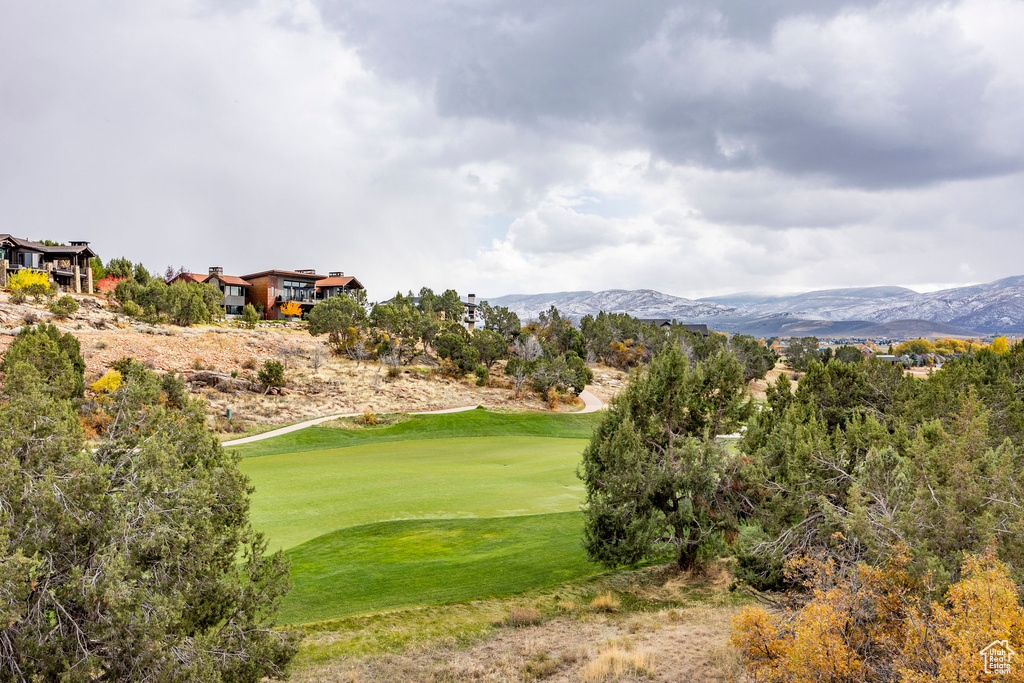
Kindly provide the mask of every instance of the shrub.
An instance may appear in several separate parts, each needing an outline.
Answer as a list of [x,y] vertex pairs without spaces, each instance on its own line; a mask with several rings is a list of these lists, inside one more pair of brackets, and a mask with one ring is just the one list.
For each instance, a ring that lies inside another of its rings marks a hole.
[[617,597],[609,591],[598,595],[591,601],[591,607],[597,611],[608,612],[614,612],[620,607],[621,603]]
[[139,318],[142,314],[142,308],[135,301],[126,301],[122,307],[124,314],[133,318]]
[[386,375],[388,380],[394,380],[398,378],[401,374],[401,369],[396,366],[389,366]]
[[22,304],[26,302],[27,296],[24,289],[17,289],[12,291],[10,298],[10,302],[14,304]]
[[25,371],[30,371],[38,377],[41,390],[45,393],[63,398],[79,398],[83,396],[85,362],[80,353],[80,343],[71,333],[61,334],[56,326],[43,323],[37,327],[25,326],[14,339],[0,362],[0,370],[7,373],[4,389],[15,394],[25,388],[21,384],[30,380],[24,372],[14,372],[23,365]]
[[264,362],[262,368],[257,372],[257,381],[265,387],[267,391],[272,388],[284,386],[284,368],[282,362],[271,359]]
[[378,424],[379,420],[377,416],[367,408],[361,415],[356,418],[356,422],[364,426],[374,426]]
[[242,361],[242,368],[250,370],[256,369],[257,365],[258,365],[257,360],[253,357],[248,357]]
[[247,304],[243,307],[242,314],[242,320],[245,327],[249,329],[254,329],[259,320],[259,315],[257,312],[255,307],[251,304]]
[[80,425],[86,439],[95,439],[99,438],[105,434],[113,419],[102,407],[97,404],[93,404],[88,412],[81,416],[80,421]]
[[630,651],[616,644],[612,644],[609,648],[603,652],[593,661],[585,667],[581,673],[580,680],[586,683],[609,680],[619,680],[630,674],[649,675],[653,673],[651,653]]
[[545,404],[549,410],[556,410],[559,405],[559,398],[557,392],[554,387],[549,387],[544,393],[543,397]]
[[476,366],[474,372],[476,376],[476,384],[481,387],[486,386],[489,380],[489,372],[487,367],[481,364]]
[[13,293],[19,291],[28,296],[43,296],[50,288],[50,283],[47,274],[41,271],[24,269],[14,272],[8,279],[8,286]]
[[50,304],[49,307],[50,312],[59,318],[63,319],[79,310],[79,304],[74,298],[69,295],[64,295]]
[[949,588],[943,605],[932,600],[930,583],[909,573],[910,558],[904,549],[878,568],[862,564],[843,572],[831,561],[801,559],[787,567],[809,576],[805,584],[812,589],[810,600],[797,612],[774,616],[761,607],[746,607],[734,621],[732,643],[740,650],[752,679],[768,683],[801,680],[821,680],[823,671],[829,681],[902,681],[911,683],[991,680],[982,674],[979,652],[993,641],[1006,639],[1019,644],[1024,636],[1024,611],[1019,602],[1019,592],[1007,565],[997,559],[994,550],[968,556],[962,566],[961,579]]
[[561,668],[562,662],[559,658],[553,657],[546,652],[539,652],[530,657],[525,663],[521,672],[521,676],[525,680],[543,679],[552,676]]
[[168,406],[177,409],[181,409],[185,407],[187,403],[187,387],[185,377],[172,371],[164,374],[160,376],[160,387],[165,397],[165,401]]
[[290,317],[297,317],[301,316],[302,312],[301,304],[295,300],[290,302],[284,303],[280,306],[280,313],[285,316]]
[[198,402],[176,412],[165,405],[157,377],[134,363],[104,412],[118,417],[109,423],[94,409],[95,422],[104,425],[104,441],[92,449],[83,444],[82,418],[92,406],[81,404],[70,391],[55,391],[49,367],[57,349],[67,367],[85,367],[77,346],[42,329],[17,337],[4,357],[6,375],[0,402],[0,500],[4,501],[0,571],[3,654],[1,679],[7,681],[255,681],[281,677],[294,652],[295,635],[273,629],[279,601],[288,590],[288,568],[283,556],[269,553],[266,541],[249,524],[249,494],[246,477],[238,471],[238,456],[221,448],[204,427],[205,416]]
[[122,381],[122,377],[120,372],[116,370],[110,370],[90,386],[93,391],[100,394],[110,394],[115,392],[120,386]]
[[463,333],[451,332],[437,336],[435,343],[435,348],[440,359],[450,361],[458,371],[461,376],[475,369],[480,354]]
[[526,626],[539,624],[542,620],[542,616],[539,611],[532,608],[521,606],[512,606],[507,620],[510,626]]

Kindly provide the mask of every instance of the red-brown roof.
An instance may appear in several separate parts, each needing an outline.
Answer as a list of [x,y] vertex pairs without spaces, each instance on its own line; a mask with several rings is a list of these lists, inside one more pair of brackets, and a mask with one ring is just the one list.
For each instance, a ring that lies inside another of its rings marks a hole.
[[196,282],[200,283],[204,282],[209,278],[208,274],[191,273],[187,272],[182,272],[173,278],[168,284],[172,283],[180,279],[182,280]]
[[235,276],[217,275],[217,279],[226,284],[231,285],[247,287],[252,287],[251,283],[239,277]]
[[274,275],[292,277],[299,279],[308,279],[316,281],[321,281],[328,278],[327,276],[313,273],[303,273],[294,271],[280,270],[268,270],[242,276],[243,279],[250,280],[260,277]]
[[363,287],[356,278],[349,276],[343,277],[331,277],[321,280],[316,283],[316,288],[333,287],[342,287],[354,282],[357,288],[362,289]]

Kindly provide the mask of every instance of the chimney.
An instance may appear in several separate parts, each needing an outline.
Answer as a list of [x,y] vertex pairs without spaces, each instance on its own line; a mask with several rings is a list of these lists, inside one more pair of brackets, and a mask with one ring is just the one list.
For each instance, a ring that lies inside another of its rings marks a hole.
[[223,268],[219,267],[211,266],[209,269],[208,274],[211,276],[223,276]]
[[466,315],[464,321],[466,323],[469,330],[474,330],[477,319],[476,318],[476,309],[477,307],[475,294],[468,294],[466,306]]
[[329,277],[344,277],[344,272],[342,271],[333,271],[329,272]]

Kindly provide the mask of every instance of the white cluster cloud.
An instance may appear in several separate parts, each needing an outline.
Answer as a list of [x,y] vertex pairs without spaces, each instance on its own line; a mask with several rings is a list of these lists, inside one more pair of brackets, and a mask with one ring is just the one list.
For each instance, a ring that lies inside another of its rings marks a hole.
[[236,0],[228,2],[49,0],[0,5],[0,230],[29,238],[90,239],[105,258],[123,254],[154,267],[220,265],[237,274],[271,267],[343,270],[359,276],[375,298],[423,285],[481,294],[648,287],[690,297],[735,290],[789,290],[849,285],[898,284],[922,287],[993,279],[1023,272],[1015,257],[1024,245],[1020,222],[1024,184],[1024,60],[1019,58],[1024,4],[1011,0],[774,3],[761,0],[662,0],[633,6],[607,0],[359,3],[347,0]]

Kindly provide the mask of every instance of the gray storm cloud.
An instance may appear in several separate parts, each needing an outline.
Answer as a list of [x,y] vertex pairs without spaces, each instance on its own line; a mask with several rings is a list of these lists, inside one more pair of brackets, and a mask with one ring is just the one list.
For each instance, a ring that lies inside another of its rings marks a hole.
[[829,0],[662,0],[630,4],[606,0],[442,1],[241,0],[143,3],[45,0],[0,7],[0,232],[50,239],[91,238],[104,256],[127,255],[155,267],[223,265],[229,270],[303,266],[357,272],[375,295],[426,285],[492,292],[648,287],[679,294],[871,284],[952,283],[1018,274],[1024,187],[1024,65],[1018,39],[1024,31],[1024,3],[1008,0],[845,2]]

